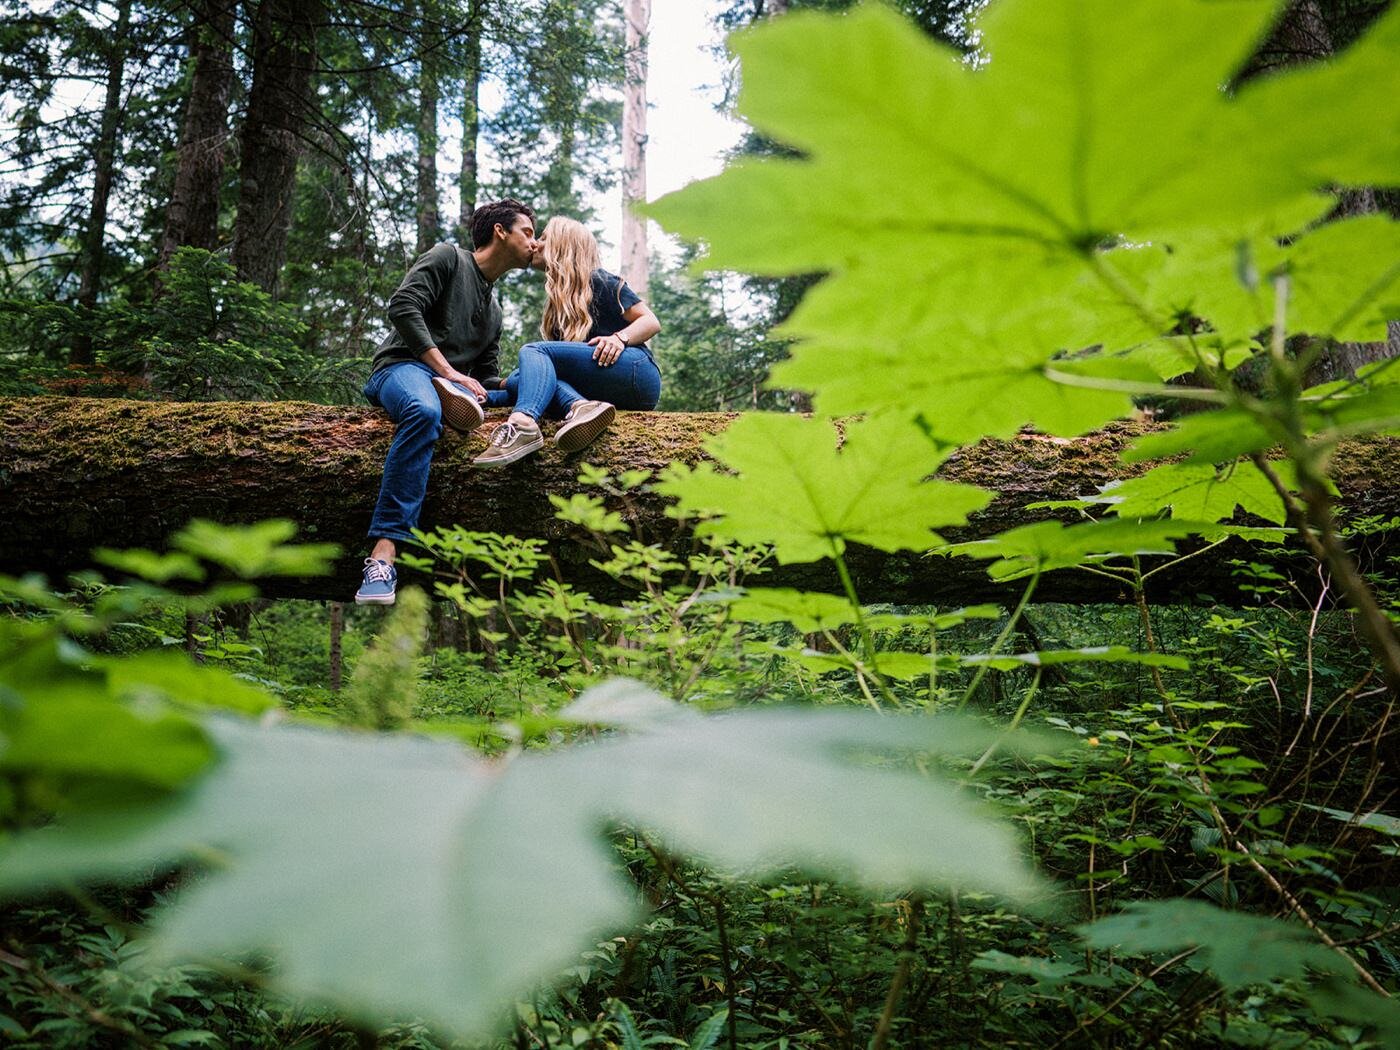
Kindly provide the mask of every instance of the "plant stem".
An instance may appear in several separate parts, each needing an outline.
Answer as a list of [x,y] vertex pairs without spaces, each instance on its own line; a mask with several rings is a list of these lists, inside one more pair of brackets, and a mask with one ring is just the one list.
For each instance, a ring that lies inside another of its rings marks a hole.
[[[994,642],[988,656],[993,657],[999,652],[1011,634],[1027,606],[1039,580],[1040,572],[1038,567],[1030,578],[1029,582],[1018,604],[1013,611],[1007,623]],[[990,662],[981,665],[958,703],[958,710],[963,710],[990,668]]]
[[1007,735],[1014,731],[1018,727],[1037,692],[1042,679],[1044,667],[1037,667],[1034,674],[1033,679],[1022,702],[1019,706],[1005,732],[989,745],[987,749],[979,759],[973,765],[968,774],[969,778],[975,776],[985,763],[990,759]]
[[896,967],[881,1015],[869,1045],[869,1050],[883,1050],[887,1045],[895,1014],[915,959],[923,907],[923,896],[915,894],[908,899],[909,910],[906,933],[901,949],[899,961]]

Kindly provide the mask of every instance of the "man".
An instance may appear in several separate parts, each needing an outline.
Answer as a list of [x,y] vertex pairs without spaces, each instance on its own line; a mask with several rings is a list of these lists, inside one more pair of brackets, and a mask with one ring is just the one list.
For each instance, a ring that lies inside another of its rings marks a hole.
[[395,602],[397,544],[412,539],[426,492],[434,446],[445,424],[465,434],[483,423],[486,388],[500,386],[498,363],[502,313],[493,283],[509,270],[529,267],[539,247],[535,234],[533,210],[517,200],[506,199],[477,208],[471,219],[472,252],[441,242],[416,261],[389,302],[388,312],[393,328],[377,350],[364,394],[371,403],[385,408],[397,429],[386,458],[380,491],[369,532],[373,545],[355,602],[386,605]]

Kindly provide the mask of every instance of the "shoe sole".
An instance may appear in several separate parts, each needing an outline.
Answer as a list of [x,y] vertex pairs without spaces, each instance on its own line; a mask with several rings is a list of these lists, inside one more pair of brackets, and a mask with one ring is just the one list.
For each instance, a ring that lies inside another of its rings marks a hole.
[[481,425],[485,418],[484,411],[471,395],[459,391],[447,380],[436,376],[432,381],[441,405],[443,422],[458,433],[469,433]]
[[358,605],[391,605],[395,604],[395,595],[373,596],[364,596],[356,594],[354,601]]
[[558,448],[567,453],[577,452],[588,446],[602,434],[614,420],[616,413],[615,406],[608,405],[604,411],[555,435],[555,443]]
[[475,465],[488,468],[501,467],[511,464],[542,448],[544,443],[542,435],[532,443],[512,450],[499,456],[488,459],[479,458],[474,461]]

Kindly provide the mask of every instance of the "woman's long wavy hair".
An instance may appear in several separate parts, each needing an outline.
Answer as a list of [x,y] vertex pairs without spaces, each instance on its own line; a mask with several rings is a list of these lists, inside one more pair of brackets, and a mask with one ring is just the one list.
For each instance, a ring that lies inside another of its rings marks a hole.
[[578,342],[586,341],[594,320],[590,311],[592,297],[591,276],[600,266],[600,254],[596,238],[581,222],[561,216],[550,217],[543,233],[546,299],[540,327],[544,339]]

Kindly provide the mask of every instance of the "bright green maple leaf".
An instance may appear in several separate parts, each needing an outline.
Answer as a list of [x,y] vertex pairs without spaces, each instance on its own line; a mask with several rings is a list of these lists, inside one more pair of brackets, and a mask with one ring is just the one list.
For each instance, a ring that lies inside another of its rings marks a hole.
[[983,540],[971,541],[949,547],[948,553],[983,559],[996,559],[987,571],[996,580],[1014,579],[1034,573],[1100,563],[1115,557],[1175,553],[1175,540],[1189,536],[1194,530],[1185,522],[1106,520],[1068,525],[1055,521],[1045,521],[1015,528]]
[[354,1016],[379,1019],[413,1014],[463,1031],[486,1028],[511,998],[569,965],[589,946],[640,915],[641,897],[623,876],[605,834],[621,822],[642,829],[667,847],[758,876],[796,864],[883,891],[954,885],[1025,897],[1040,890],[1015,835],[963,790],[902,763],[872,761],[877,753],[975,754],[997,737],[988,727],[959,718],[881,716],[860,712],[763,709],[710,718],[653,716],[666,702],[636,683],[614,683],[606,695],[577,712],[584,720],[646,724],[646,732],[489,765],[452,745],[427,739],[219,721],[209,725],[223,758],[206,777],[156,806],[77,817],[65,826],[23,833],[0,845],[0,887],[12,893],[101,878],[141,878],[184,861],[212,863],[153,919],[155,958],[263,955],[273,962],[269,980],[282,992],[332,1003]]
[[964,523],[968,514],[986,505],[991,493],[968,484],[925,480],[948,455],[910,421],[894,414],[847,422],[840,449],[832,425],[823,419],[755,412],[744,416],[706,444],[711,454],[736,474],[722,474],[710,463],[689,471],[675,470],[657,489],[678,498],[683,511],[719,513],[696,530],[751,544],[772,544],[780,563],[809,561],[841,554],[847,543],[856,542],[887,551],[928,549],[941,541],[931,529]]
[[[1169,507],[1173,519],[1201,523],[1220,522],[1232,516],[1237,508],[1277,524],[1284,524],[1287,515],[1282,500],[1271,482],[1252,462],[1243,461],[1218,468],[1209,464],[1168,463],[1157,467],[1138,477],[1106,486],[1103,491],[1106,502],[1111,503],[1114,513],[1123,518],[1152,518]],[[1296,488],[1296,477],[1291,463],[1278,461],[1270,465],[1287,487]]]
[[1384,341],[1388,322],[1397,318],[1397,291],[1400,287],[1400,221],[1375,213],[1327,223],[1282,246],[1269,236],[1257,234],[1241,240],[1224,233],[1179,243],[1145,279],[1139,293],[1162,314],[1189,314],[1209,321],[1216,339],[1245,341],[1274,325],[1277,278],[1287,276],[1286,325],[1290,334],[1303,333],[1346,341]]
[[[1262,78],[1232,96],[1225,91],[1277,11],[1273,2],[1181,0],[997,0],[980,21],[981,62],[970,63],[875,4],[841,16],[796,14],[738,35],[733,44],[744,65],[740,112],[767,136],[802,150],[804,157],[746,161],[655,203],[650,212],[675,232],[707,243],[711,266],[768,274],[829,273],[783,329],[800,341],[775,380],[813,390],[819,409],[835,412],[898,406],[916,409],[936,433],[965,441],[981,432],[1003,434],[1028,421],[1063,434],[1085,430],[1127,410],[1126,389],[1051,391],[1051,358],[1093,343],[1122,348],[1168,332],[1176,320],[1170,299],[1145,295],[1169,248],[1205,241],[1221,245],[1292,234],[1329,207],[1317,190],[1358,180],[1382,183],[1400,168],[1400,136],[1376,131],[1395,127],[1394,55],[1400,12],[1385,14],[1367,39],[1330,63]],[[1210,349],[1234,354],[1234,337]],[[1227,327],[1248,327],[1258,312]]]
[[803,634],[823,630],[830,630],[856,621],[858,612],[845,597],[818,592],[802,591],[789,588],[763,588],[755,587],[746,589],[743,595],[730,605],[730,615],[735,621],[751,623],[788,622]]

